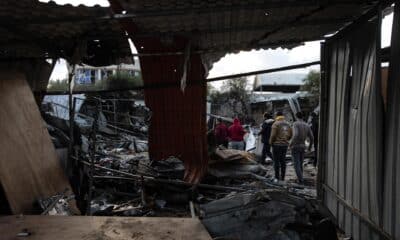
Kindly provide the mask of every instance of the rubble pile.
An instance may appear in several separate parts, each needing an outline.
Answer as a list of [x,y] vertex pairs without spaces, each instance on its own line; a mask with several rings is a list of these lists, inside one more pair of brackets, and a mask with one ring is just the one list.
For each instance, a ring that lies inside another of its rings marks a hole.
[[[81,110],[85,110],[85,114],[93,119],[83,124],[78,124],[81,144],[77,159],[80,185],[77,191],[78,199],[80,210],[88,215],[103,216],[180,217],[199,217],[206,228],[214,239],[274,239],[278,240],[295,239],[325,239],[327,232],[319,233],[320,225],[324,224],[329,231],[336,231],[335,227],[328,218],[327,211],[315,200],[316,192],[314,187],[315,169],[307,160],[304,165],[306,185],[295,184],[295,172],[288,167],[287,181],[274,182],[272,176],[273,168],[272,163],[258,163],[254,154],[244,151],[216,147],[210,156],[208,172],[201,183],[195,185],[182,181],[185,170],[184,165],[178,157],[172,156],[160,161],[152,161],[148,156],[147,129],[147,117],[128,117],[130,128],[125,128],[123,124],[108,124],[113,120],[107,113],[107,105],[102,105],[103,112],[94,112],[90,104],[82,104]],[[40,201],[44,214],[55,215],[69,215],[67,197],[61,194],[50,199]],[[53,117],[49,128],[57,142],[68,143],[68,136],[63,127],[55,126]],[[142,112],[142,116],[148,116],[145,109],[137,108],[137,112]],[[57,129],[63,129],[62,133]]]
[[[162,161],[151,162],[146,152],[137,153],[129,149],[126,143],[124,148],[120,146],[112,149],[110,145],[102,145],[102,154],[96,155],[93,190],[94,195],[90,205],[90,215],[106,216],[193,217],[199,217],[211,235],[217,239],[316,239],[318,226],[322,222],[326,221],[326,212],[315,199],[315,192],[313,188],[302,185],[281,182],[275,183],[267,177],[270,166],[262,165],[255,161],[253,155],[242,151],[218,148],[210,161],[209,170],[202,183],[194,185],[181,181],[184,173],[184,165],[177,157],[171,157]],[[86,161],[86,166],[90,167],[90,162]]]

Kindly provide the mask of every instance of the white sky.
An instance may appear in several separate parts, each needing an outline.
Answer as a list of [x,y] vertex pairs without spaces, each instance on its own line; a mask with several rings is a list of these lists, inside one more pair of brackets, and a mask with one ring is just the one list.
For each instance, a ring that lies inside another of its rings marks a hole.
[[[309,42],[302,46],[297,47],[291,50],[283,49],[279,48],[275,50],[264,50],[241,52],[237,54],[229,54],[224,57],[214,64],[213,68],[210,71],[208,77],[213,77],[266,69],[302,63],[319,60],[320,54],[320,43],[318,42]],[[391,29],[393,18],[393,13],[383,19],[382,28],[382,47],[386,47],[390,45]],[[54,0],[59,4],[65,4],[69,3],[73,5],[83,4],[88,6],[92,6],[96,4],[103,6],[109,6],[108,0]],[[52,80],[65,78],[67,74],[66,66],[64,60],[60,60],[56,65],[54,70],[50,78]],[[306,73],[311,69],[318,69],[320,66],[314,66],[309,68],[293,70],[290,72],[297,72]],[[222,82],[217,82],[212,84],[219,89]],[[39,0],[43,2],[47,2],[50,0]],[[133,46],[132,51],[136,52]],[[249,77],[250,82],[253,78]]]
[[[65,4],[71,4],[75,6],[82,4],[88,6],[93,6],[97,4],[97,5],[104,6],[109,6],[109,4],[108,0],[52,0],[58,4],[62,5]],[[38,0],[41,2],[48,2],[51,0]]]

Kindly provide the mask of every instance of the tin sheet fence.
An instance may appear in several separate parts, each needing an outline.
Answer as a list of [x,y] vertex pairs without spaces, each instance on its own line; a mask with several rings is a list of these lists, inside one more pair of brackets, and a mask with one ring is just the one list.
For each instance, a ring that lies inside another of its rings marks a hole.
[[322,192],[321,196],[324,203],[336,217],[338,225],[355,239],[400,239],[398,231],[395,227],[399,220],[399,209],[396,205],[400,200],[396,191],[400,185],[399,177],[395,169],[399,162],[397,150],[400,136],[399,132],[400,86],[399,81],[394,81],[393,74],[398,78],[399,74],[399,69],[390,71],[391,75],[389,86],[389,102],[385,116],[381,86],[379,49],[380,49],[380,17],[359,24],[353,31],[346,31],[328,40],[323,47],[323,62],[322,67],[324,74],[321,83],[322,94],[321,99],[321,148],[320,153],[322,161],[320,167],[323,172],[320,179]]

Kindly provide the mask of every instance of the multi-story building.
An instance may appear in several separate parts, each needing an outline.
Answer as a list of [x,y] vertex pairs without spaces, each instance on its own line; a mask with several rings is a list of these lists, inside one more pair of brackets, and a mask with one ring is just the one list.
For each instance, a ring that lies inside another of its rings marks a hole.
[[139,59],[135,58],[134,64],[125,64],[113,65],[102,67],[95,67],[87,65],[77,65],[75,72],[75,84],[86,85],[95,84],[96,82],[107,79],[110,76],[118,74],[116,73],[126,74],[130,76],[140,76],[141,69],[140,68]]

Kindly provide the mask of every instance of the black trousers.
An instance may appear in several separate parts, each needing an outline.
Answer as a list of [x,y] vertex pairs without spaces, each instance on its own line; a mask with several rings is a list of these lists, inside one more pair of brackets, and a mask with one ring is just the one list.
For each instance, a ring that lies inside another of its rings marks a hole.
[[261,163],[265,163],[264,162],[266,158],[266,156],[271,157],[269,158],[273,159],[273,156],[271,152],[271,145],[268,144],[270,143],[263,143],[263,146],[261,158]]
[[289,146],[281,145],[274,145],[272,146],[273,150],[273,158],[275,174],[275,178],[280,180],[284,180],[286,171],[286,155],[288,147]]
[[318,160],[318,141],[314,141],[314,160],[313,165],[316,166],[317,166]]

